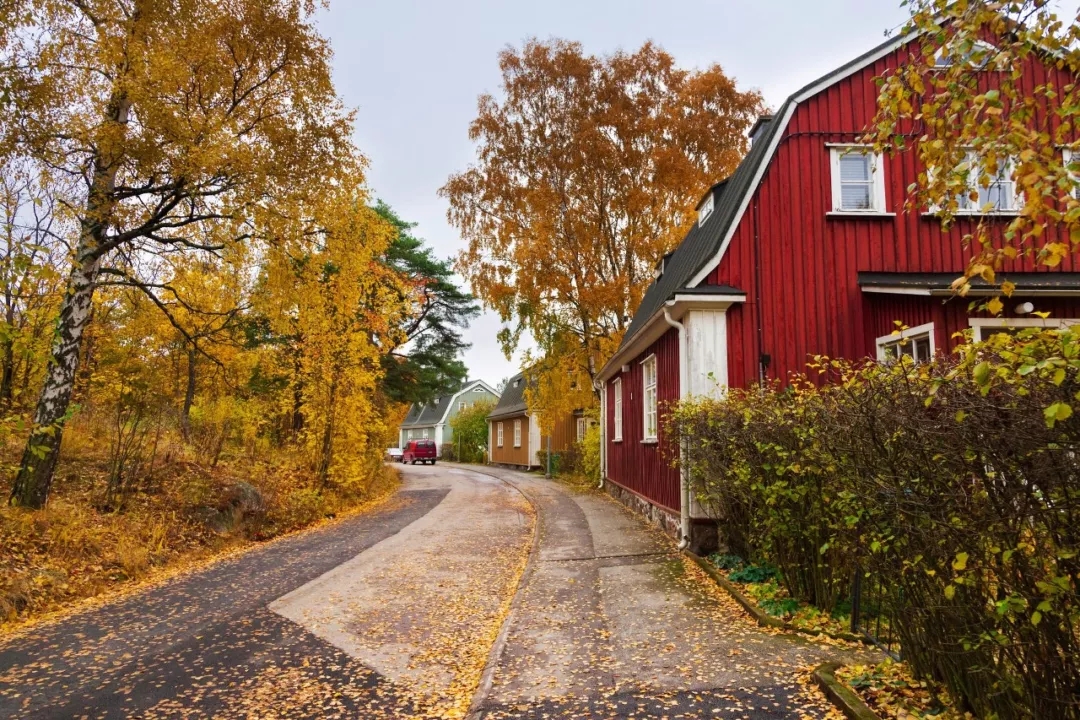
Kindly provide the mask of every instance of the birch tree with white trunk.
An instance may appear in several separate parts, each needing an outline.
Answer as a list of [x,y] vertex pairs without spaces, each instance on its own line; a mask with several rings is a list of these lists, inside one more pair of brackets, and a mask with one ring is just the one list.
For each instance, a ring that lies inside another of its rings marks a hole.
[[47,502],[71,401],[84,332],[92,314],[95,290],[104,277],[136,287],[167,312],[160,285],[144,270],[155,266],[153,259],[218,255],[236,243],[264,243],[278,220],[301,214],[309,196],[329,184],[354,182],[362,176],[363,160],[351,144],[351,117],[337,98],[329,75],[330,46],[312,27],[313,0],[16,0],[10,21],[0,31],[0,71],[9,105],[1,125],[0,152],[31,158],[59,181],[78,180],[79,190],[61,199],[72,230],[72,251],[63,300],[56,321],[51,357],[33,419],[33,425],[9,499],[12,504],[40,508]]

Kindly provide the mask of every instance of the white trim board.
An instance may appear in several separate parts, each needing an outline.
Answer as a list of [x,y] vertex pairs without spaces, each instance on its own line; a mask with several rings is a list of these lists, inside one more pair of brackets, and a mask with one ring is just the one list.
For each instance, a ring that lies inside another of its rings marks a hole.
[[982,328],[1024,328],[1031,327],[1060,328],[1080,323],[1080,319],[1060,318],[969,318],[969,325],[973,330],[973,340],[982,341]]
[[605,364],[597,375],[599,381],[606,382],[619,372],[622,365],[641,354],[669,330],[674,329],[666,322],[663,309],[668,308],[674,320],[678,320],[692,309],[706,309],[725,310],[734,304],[746,302],[745,295],[725,295],[686,293],[677,293],[662,306],[631,339],[629,343],[616,352]]
[[756,193],[761,181],[772,162],[774,155],[795,110],[804,101],[824,90],[871,65],[917,37],[920,33],[909,33],[896,37],[892,42],[882,45],[879,49],[843,71],[828,75],[805,89],[792,99],[783,117],[775,118],[771,121],[780,123],[752,180],[728,229],[716,255],[693,276],[687,286],[694,287],[701,283],[719,264],[723,258],[752,198]]

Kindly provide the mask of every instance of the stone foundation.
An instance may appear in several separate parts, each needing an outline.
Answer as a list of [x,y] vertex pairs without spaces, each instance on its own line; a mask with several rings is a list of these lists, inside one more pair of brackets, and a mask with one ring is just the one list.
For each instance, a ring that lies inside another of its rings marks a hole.
[[[656,505],[636,494],[607,479],[604,483],[604,490],[616,500],[633,511],[641,515],[652,524],[658,527],[675,540],[680,540],[681,521],[679,515]],[[691,519],[689,551],[699,555],[706,555],[716,550],[718,545],[718,530],[715,522],[707,519]]]

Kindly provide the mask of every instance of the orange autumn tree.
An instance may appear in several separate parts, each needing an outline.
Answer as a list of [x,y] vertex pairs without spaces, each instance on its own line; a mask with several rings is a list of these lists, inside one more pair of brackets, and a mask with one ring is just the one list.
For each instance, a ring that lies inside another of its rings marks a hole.
[[675,247],[694,220],[694,204],[708,186],[731,173],[746,149],[746,129],[764,108],[757,91],[742,92],[717,64],[699,72],[677,68],[672,56],[649,42],[633,53],[619,51],[604,58],[585,54],[579,42],[530,40],[520,49],[508,48],[498,56],[503,79],[501,97],[481,95],[469,137],[478,144],[478,163],[451,177],[440,192],[449,202],[448,218],[469,244],[457,259],[457,267],[486,306],[497,312],[506,325],[498,338],[509,357],[527,331],[538,342],[541,359],[527,359],[538,376],[529,401],[547,426],[556,411],[596,404],[591,382],[597,370],[616,348],[650,281],[655,264]]

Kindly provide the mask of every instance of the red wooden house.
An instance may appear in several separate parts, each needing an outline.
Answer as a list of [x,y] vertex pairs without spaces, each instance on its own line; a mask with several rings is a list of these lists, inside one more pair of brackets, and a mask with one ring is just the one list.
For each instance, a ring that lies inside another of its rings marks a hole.
[[[918,179],[919,163],[914,151],[880,157],[857,143],[875,113],[877,78],[920,48],[910,35],[889,41],[794,93],[773,116],[763,118],[751,129],[751,148],[735,173],[706,192],[698,206],[699,220],[676,250],[662,261],[617,353],[601,370],[604,475],[608,489],[696,546],[708,543],[711,525],[692,504],[663,437],[664,405],[694,394],[716,393],[726,386],[744,387],[760,380],[781,380],[806,370],[807,359],[816,354],[856,359],[905,352],[921,359],[954,346],[956,332],[971,327],[977,337],[992,326],[1058,323],[1080,317],[1080,274],[1073,259],[1051,272],[1020,259],[998,276],[1017,285],[1005,319],[969,315],[969,299],[953,298],[948,287],[963,271],[971,254],[960,240],[976,221],[961,218],[947,231],[931,212],[904,212],[907,187]],[[992,204],[1004,227],[1019,205],[1009,173],[980,191],[974,215]],[[1026,83],[1044,83],[1059,70],[1034,62],[1026,71]],[[1050,321],[1015,313],[1025,301],[1052,314]],[[902,347],[892,334],[897,320],[908,327]],[[1061,87],[1073,80],[1065,76],[1052,78]]]

